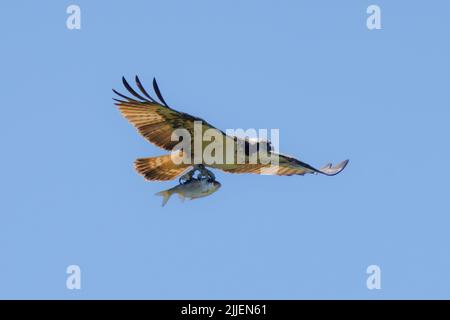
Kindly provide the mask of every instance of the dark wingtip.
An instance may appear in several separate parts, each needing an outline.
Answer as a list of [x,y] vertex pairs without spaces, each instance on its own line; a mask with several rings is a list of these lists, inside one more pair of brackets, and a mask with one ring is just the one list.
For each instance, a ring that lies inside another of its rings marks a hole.
[[122,78],[122,82],[125,87],[129,84],[128,83],[125,77],[123,75]]
[[135,79],[136,85],[137,85],[139,89],[151,102],[156,103],[157,103],[153,97],[149,95],[147,91],[145,89],[140,80],[138,76],[136,74]]
[[[137,86],[141,92],[145,97],[136,92],[129,84],[124,76],[122,76],[122,82],[125,87],[129,93],[133,96],[138,99],[142,100],[144,101],[139,101],[133,98],[124,95],[114,89],[112,89],[113,92],[122,98],[135,103],[141,103],[146,101],[153,103],[158,103],[154,98],[149,95],[143,86],[138,76],[135,74],[135,81]],[[153,81],[153,87],[156,94],[159,99],[164,106],[170,108],[162,96],[155,78],[154,76]],[[122,103],[127,103],[126,101]]]
[[116,105],[123,104],[128,104],[128,102],[126,101],[114,98],[111,98],[115,101],[116,101],[115,103]]
[[[348,164],[349,163],[349,159],[346,159],[338,164],[334,167],[331,167],[323,171],[322,172],[330,176],[333,176],[338,174],[343,171]],[[327,172],[328,170],[328,174]]]
[[169,107],[167,103],[165,101],[160,91],[155,77],[153,79],[153,87],[156,94],[159,100],[167,107]]
[[123,76],[122,80],[125,87],[128,91],[130,93],[135,97],[143,101],[149,101],[144,97],[142,96],[134,90],[131,86],[126,80]]
[[114,89],[112,89],[114,93],[123,98],[127,100],[129,101],[127,102],[133,101],[131,102],[139,103],[141,102],[134,99],[124,95]]
[[111,90],[116,94],[120,96],[122,96],[122,94],[120,94],[117,90],[113,89]]
[[341,172],[348,164],[349,162],[349,159],[347,159],[343,161],[337,166],[341,168]]

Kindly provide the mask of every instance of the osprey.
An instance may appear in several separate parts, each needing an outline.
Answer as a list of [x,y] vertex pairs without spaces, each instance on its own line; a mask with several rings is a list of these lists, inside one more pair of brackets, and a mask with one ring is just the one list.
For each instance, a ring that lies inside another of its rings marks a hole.
[[[302,175],[308,173],[332,176],[338,174],[346,167],[348,160],[343,161],[334,167],[328,164],[319,169],[292,157],[274,152],[268,141],[255,141],[228,135],[202,119],[183,112],[177,111],[169,106],[164,99],[157,84],[156,79],[153,79],[153,89],[159,101],[150,96],[136,75],[135,80],[139,92],[132,88],[123,76],[122,80],[123,85],[133,97],[126,96],[113,89],[114,93],[123,99],[114,99],[121,113],[139,132],[142,136],[155,145],[171,152],[179,144],[178,140],[173,141],[172,134],[176,129],[186,129],[193,137],[195,124],[201,123],[203,132],[211,130],[222,139],[222,146],[233,145],[237,153],[238,145],[244,145],[246,160],[250,155],[250,149],[257,150],[264,148],[269,155],[277,157],[277,168],[269,171],[271,164],[260,161],[253,163],[246,161],[242,163],[225,161],[209,164],[204,162],[199,164],[173,162],[173,154],[168,154],[156,157],[140,158],[135,161],[135,169],[148,180],[155,181],[163,181],[172,180],[182,175],[184,180],[190,180],[196,170],[209,179],[214,179],[214,175],[204,167],[216,168],[229,173],[243,173],[270,174],[283,176]],[[194,142],[192,142],[191,154],[187,155],[193,159]],[[202,142],[202,151],[208,146],[209,142]],[[186,156],[186,150],[180,150],[179,156]],[[195,168],[184,175],[188,169]]]

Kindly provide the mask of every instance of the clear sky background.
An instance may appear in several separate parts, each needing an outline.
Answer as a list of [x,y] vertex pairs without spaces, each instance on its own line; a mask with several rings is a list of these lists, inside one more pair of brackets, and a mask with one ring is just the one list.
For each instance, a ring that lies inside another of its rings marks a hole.
[[[79,1],[4,1],[0,2],[1,65],[0,171],[0,298],[102,298],[201,299],[398,298],[450,298],[450,202],[449,197],[450,43],[449,1],[206,1]],[[155,193],[177,183],[146,182],[133,169],[134,158],[165,154],[162,150],[146,142],[114,107],[111,88],[122,89],[121,75],[131,78],[137,73],[148,88],[155,75],[167,102],[177,109],[199,116],[220,128],[279,128],[281,151],[316,166],[349,158],[350,165],[338,176],[275,177],[271,176],[216,174],[223,187],[210,197],[181,203],[175,196],[164,209]],[[381,6],[382,30],[369,31],[366,26],[366,9],[371,3]],[[66,266],[74,264],[82,267],[81,291],[66,289]],[[81,30],[66,29],[66,7],[72,3],[81,6]],[[373,263],[381,267],[381,290],[366,289],[366,268]]]

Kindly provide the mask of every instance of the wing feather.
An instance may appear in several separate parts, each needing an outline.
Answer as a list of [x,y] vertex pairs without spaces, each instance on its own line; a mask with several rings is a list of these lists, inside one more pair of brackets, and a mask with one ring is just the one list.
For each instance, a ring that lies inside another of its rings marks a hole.
[[122,81],[124,86],[127,90],[134,98],[125,95],[113,89],[113,92],[125,100],[114,99],[122,115],[134,125],[141,135],[149,141],[157,146],[171,151],[180,141],[171,141],[172,134],[174,130],[184,128],[193,136],[194,132],[194,121],[201,121],[204,127],[212,128],[224,133],[200,118],[192,116],[186,113],[179,112],[169,107],[163,98],[155,79],[154,78],[153,86],[156,94],[163,104],[156,101],[147,93],[137,75],[135,81],[142,95],[135,91],[123,77]]
[[168,105],[165,101],[159,89],[157,82],[155,78],[153,78],[153,87],[156,94],[159,100],[167,107],[168,107]]
[[349,161],[349,160],[343,161],[334,167],[330,164],[328,164],[321,169],[317,169],[308,164],[294,158],[284,155],[279,155],[278,166],[272,166],[269,164],[253,164],[247,163],[239,165],[235,167],[231,167],[216,165],[215,167],[229,173],[249,173],[264,174],[284,176],[297,175],[303,175],[307,173],[316,174],[318,173],[330,176],[338,174],[345,168]]
[[135,77],[135,81],[140,91],[152,102],[156,102],[155,99],[150,96],[145,89],[137,75]]
[[[116,94],[124,100],[114,99],[122,115],[134,125],[142,136],[155,145],[168,150],[172,150],[180,141],[172,141],[172,134],[174,130],[182,128],[188,130],[192,138],[194,134],[194,121],[201,121],[203,126],[203,130],[211,128],[217,130],[226,137],[224,132],[214,127],[202,119],[182,112],[177,111],[168,106],[162,95],[155,79],[153,79],[153,88],[157,96],[161,103],[158,102],[148,94],[137,76],[135,78],[136,84],[142,95],[131,87],[124,77],[122,80],[124,86],[127,90],[134,98],[129,97],[113,89]],[[335,175],[342,171],[348,163],[348,159],[333,167],[330,163],[320,169],[316,169],[310,165],[292,157],[284,155],[278,155],[279,159],[278,166],[274,167],[269,164],[252,164],[248,163],[233,165],[223,164],[225,165],[216,164],[212,167],[231,173],[248,173],[282,175],[303,175],[307,173],[317,174],[318,173],[330,176]],[[163,179],[157,175],[153,178]],[[233,139],[236,143],[238,139]],[[177,172],[182,172],[177,168]]]
[[126,77],[122,77],[122,81],[125,87],[132,95],[141,100],[146,101],[150,101],[143,97],[134,90],[128,83],[125,78]]

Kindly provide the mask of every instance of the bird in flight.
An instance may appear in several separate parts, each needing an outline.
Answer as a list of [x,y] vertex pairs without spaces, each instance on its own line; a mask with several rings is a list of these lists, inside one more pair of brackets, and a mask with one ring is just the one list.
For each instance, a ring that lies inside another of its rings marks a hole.
[[[256,141],[229,135],[218,129],[202,119],[174,109],[167,104],[162,95],[155,78],[153,81],[153,88],[158,100],[154,99],[146,90],[136,75],[135,80],[139,92],[134,89],[123,76],[122,81],[124,86],[132,97],[123,94],[113,89],[114,93],[118,95],[121,99],[114,99],[121,113],[138,131],[141,135],[154,145],[172,152],[179,144],[178,140],[174,141],[172,133],[178,129],[187,130],[191,136],[195,135],[194,129],[195,123],[201,123],[203,132],[211,129],[222,141],[222,155],[226,154],[226,147],[233,146],[234,154],[243,144],[246,161],[251,155],[251,150],[265,149],[269,155],[277,157],[277,166],[274,170],[270,170],[271,164],[260,161],[255,162],[247,161],[242,162],[236,161],[218,161],[214,163],[208,163],[204,162],[196,164],[174,161],[171,153],[156,157],[138,158],[135,162],[135,169],[148,180],[155,181],[166,181],[175,179],[180,176],[186,181],[191,180],[194,173],[199,170],[201,176],[214,181],[214,174],[206,168],[218,169],[228,173],[244,173],[267,174],[285,176],[310,174],[320,174],[331,176],[338,174],[347,166],[349,160],[345,160],[334,166],[328,164],[318,169],[293,157],[277,153],[273,150],[270,142],[261,140]],[[193,138],[190,148],[180,150],[179,156],[193,158],[195,148]],[[211,143],[205,140],[201,145],[202,151]]]

